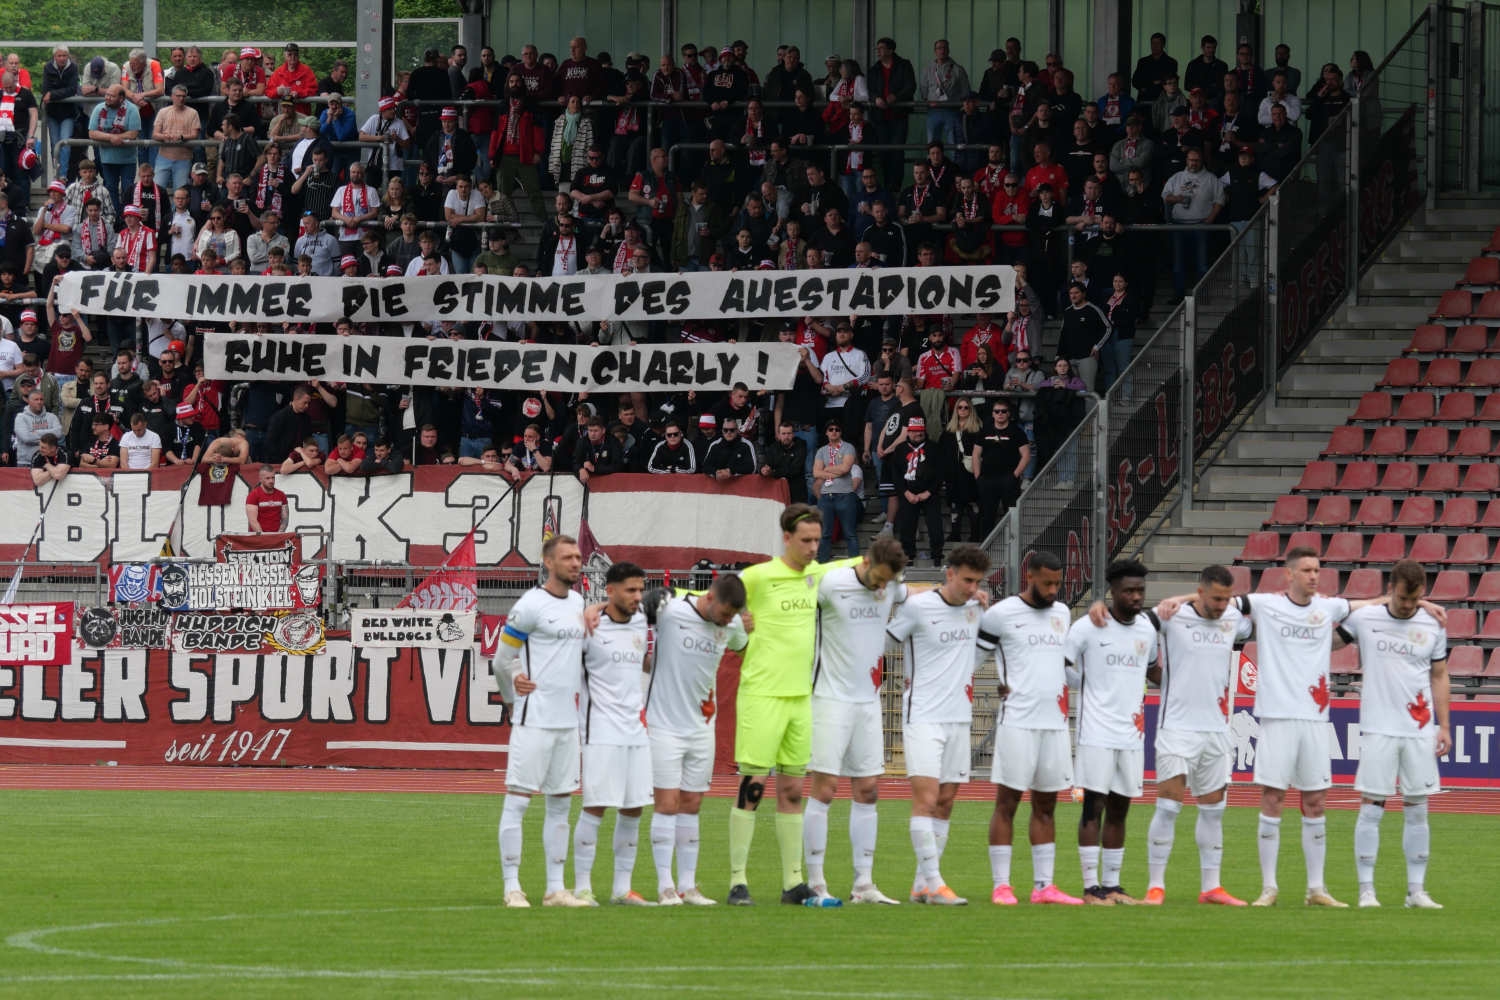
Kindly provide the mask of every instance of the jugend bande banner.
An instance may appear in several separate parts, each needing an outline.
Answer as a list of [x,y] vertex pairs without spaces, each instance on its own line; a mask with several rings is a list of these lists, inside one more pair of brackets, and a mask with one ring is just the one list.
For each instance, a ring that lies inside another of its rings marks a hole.
[[735,318],[800,317],[806,315],[885,315],[1007,312],[1013,307],[1014,273],[1010,266],[689,273],[633,276],[609,275],[527,278],[453,275],[389,279],[316,277],[145,275],[126,272],[67,272],[58,287],[59,306],[91,315],[254,322],[331,322],[345,315],[358,323],[448,320],[606,321],[649,321],[716,317]]

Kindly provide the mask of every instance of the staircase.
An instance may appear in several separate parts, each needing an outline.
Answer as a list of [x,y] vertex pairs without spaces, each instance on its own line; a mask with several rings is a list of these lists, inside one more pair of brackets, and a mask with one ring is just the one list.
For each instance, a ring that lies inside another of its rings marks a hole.
[[1149,600],[1193,590],[1200,568],[1214,562],[1229,564],[1247,536],[1262,525],[1276,499],[1295,487],[1306,463],[1318,457],[1333,427],[1343,424],[1358,404],[1362,394],[1376,386],[1391,358],[1399,357],[1416,326],[1425,322],[1442,292],[1452,288],[1495,227],[1500,205],[1488,199],[1442,201],[1436,210],[1420,212],[1390,244],[1360,282],[1360,305],[1340,309],[1278,383],[1276,406],[1263,405],[1236,433],[1217,460],[1200,472],[1202,485],[1193,511],[1173,513],[1144,548],[1143,559],[1151,569]]

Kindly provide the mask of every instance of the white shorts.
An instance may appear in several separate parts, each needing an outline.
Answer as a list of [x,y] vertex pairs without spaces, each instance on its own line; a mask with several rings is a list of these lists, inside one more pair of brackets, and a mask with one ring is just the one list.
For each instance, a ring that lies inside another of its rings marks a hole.
[[1257,785],[1282,790],[1292,788],[1302,791],[1324,790],[1332,787],[1330,741],[1334,738],[1329,723],[1309,720],[1291,719],[1262,719],[1256,746],[1254,781]]
[[511,728],[506,778],[508,789],[536,794],[554,795],[573,794],[579,787],[580,751],[578,728],[557,729],[518,725]]
[[1186,730],[1159,730],[1156,734],[1155,749],[1156,778],[1158,782],[1180,776],[1185,776],[1189,790],[1196,797],[1215,792],[1227,786],[1231,777],[1233,756],[1230,738],[1226,732],[1206,732]]
[[991,782],[1017,791],[1062,792],[1073,786],[1073,766],[1067,729],[1050,730],[1028,729],[1001,724],[995,728],[995,745],[990,777]]
[[1098,793],[1112,793],[1130,798],[1140,797],[1143,792],[1144,752],[1142,748],[1120,749],[1079,745],[1075,767],[1075,782],[1080,788]]
[[648,731],[651,762],[651,782],[654,788],[673,789],[687,792],[704,793],[710,789],[715,753],[715,734],[712,727],[704,726],[689,734],[652,728]]
[[1360,740],[1360,757],[1354,786],[1361,794],[1374,798],[1388,798],[1396,795],[1398,780],[1401,793],[1408,797],[1425,797],[1440,791],[1439,772],[1434,742],[1431,736],[1401,737],[1378,734],[1362,734]]
[[604,807],[622,809],[638,808],[653,803],[650,746],[644,744],[628,746],[589,744],[582,747],[582,806],[587,807]]
[[903,741],[907,774],[911,777],[933,778],[944,784],[968,781],[971,761],[970,728],[969,723],[933,723],[907,722],[903,728]]
[[854,703],[814,696],[812,700],[812,751],[808,769],[819,773],[854,778],[881,776],[885,771],[882,708],[877,701]]

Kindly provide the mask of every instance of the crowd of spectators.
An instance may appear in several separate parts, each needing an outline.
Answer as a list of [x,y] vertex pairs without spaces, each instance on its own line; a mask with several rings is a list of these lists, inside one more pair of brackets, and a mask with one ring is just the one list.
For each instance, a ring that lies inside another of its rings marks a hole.
[[[1329,62],[1307,89],[1284,44],[1264,69],[1244,44],[1229,67],[1208,35],[1182,70],[1159,33],[1131,75],[1112,74],[1098,99],[1083,98],[1056,54],[1037,65],[1009,38],[982,70],[954,63],[945,40],[911,60],[883,37],[868,68],[834,54],[812,71],[796,45],[783,46],[762,76],[744,44],[688,45],[655,61],[631,51],[622,66],[573,37],[563,60],[526,43],[517,59],[484,47],[475,66],[460,45],[397,77],[363,123],[349,105],[347,66],[336,62],[321,78],[291,42],[281,54],[229,50],[211,67],[197,48],[172,49],[165,66],[136,49],[122,65],[58,48],[38,74],[9,63],[0,74],[0,372],[6,395],[1,462],[107,467],[240,459],[335,475],[373,474],[412,464],[457,463],[516,477],[547,471],[776,476],[827,507],[825,525],[854,539],[851,497],[867,494],[878,518],[915,542],[917,520],[927,520],[935,558],[946,535],[983,534],[1080,418],[1076,392],[1105,389],[1126,366],[1170,250],[1173,298],[1204,273],[1217,232],[1188,228],[1164,238],[1159,223],[1241,227],[1370,76],[1369,56],[1356,52],[1349,75]],[[670,271],[918,266],[1012,264],[1018,277],[1015,309],[998,316],[804,317],[783,324],[704,318],[685,323],[428,323],[251,329],[589,344],[784,339],[802,350],[796,386],[786,392],[593,397],[357,385],[211,382],[195,363],[198,344],[224,324],[59,315],[51,290],[70,269],[382,277],[451,273],[539,276]],[[56,178],[30,213],[39,130],[50,134]],[[1060,320],[1055,359],[1040,357],[1046,320]]]

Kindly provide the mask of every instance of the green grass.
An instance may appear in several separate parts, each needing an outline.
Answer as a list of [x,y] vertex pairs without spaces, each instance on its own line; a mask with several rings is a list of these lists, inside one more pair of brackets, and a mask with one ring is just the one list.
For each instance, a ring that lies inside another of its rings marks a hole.
[[[986,849],[987,805],[959,805],[943,866],[946,880],[973,901],[967,909],[847,907],[827,912],[776,905],[778,863],[770,813],[760,817],[750,874],[760,904],[751,909],[593,910],[503,910],[495,838],[499,798],[470,795],[4,792],[0,794],[5,874],[0,884],[0,995],[23,997],[549,996],[636,997],[676,991],[697,996],[972,997],[1474,997],[1500,969],[1493,943],[1500,928],[1489,895],[1499,880],[1493,818],[1435,815],[1429,888],[1448,909],[1434,913],[1404,911],[1399,816],[1386,818],[1378,886],[1386,909],[1312,912],[1299,905],[1303,878],[1295,817],[1289,817],[1281,858],[1282,905],[1269,911],[1198,907],[1192,808],[1179,817],[1167,906],[1159,909],[991,907]],[[889,895],[905,897],[913,867],[904,801],[884,805],[876,877]],[[1231,809],[1226,822],[1226,887],[1244,897],[1258,890],[1253,810]],[[724,896],[728,802],[710,799],[704,811],[701,880],[711,896]],[[1353,901],[1352,812],[1330,813],[1328,876],[1334,895]],[[829,875],[836,892],[848,886],[847,805],[838,802],[831,818]],[[1144,833],[1151,809],[1138,806],[1131,818],[1125,886],[1145,892]],[[525,885],[537,901],[543,886],[539,803],[528,815]],[[1059,884],[1076,892],[1079,876],[1071,835],[1076,808],[1060,816]],[[655,898],[646,823],[634,886]],[[611,867],[608,817],[593,881],[607,889]],[[1015,883],[1029,884],[1029,852],[1022,838],[1016,848]]]

